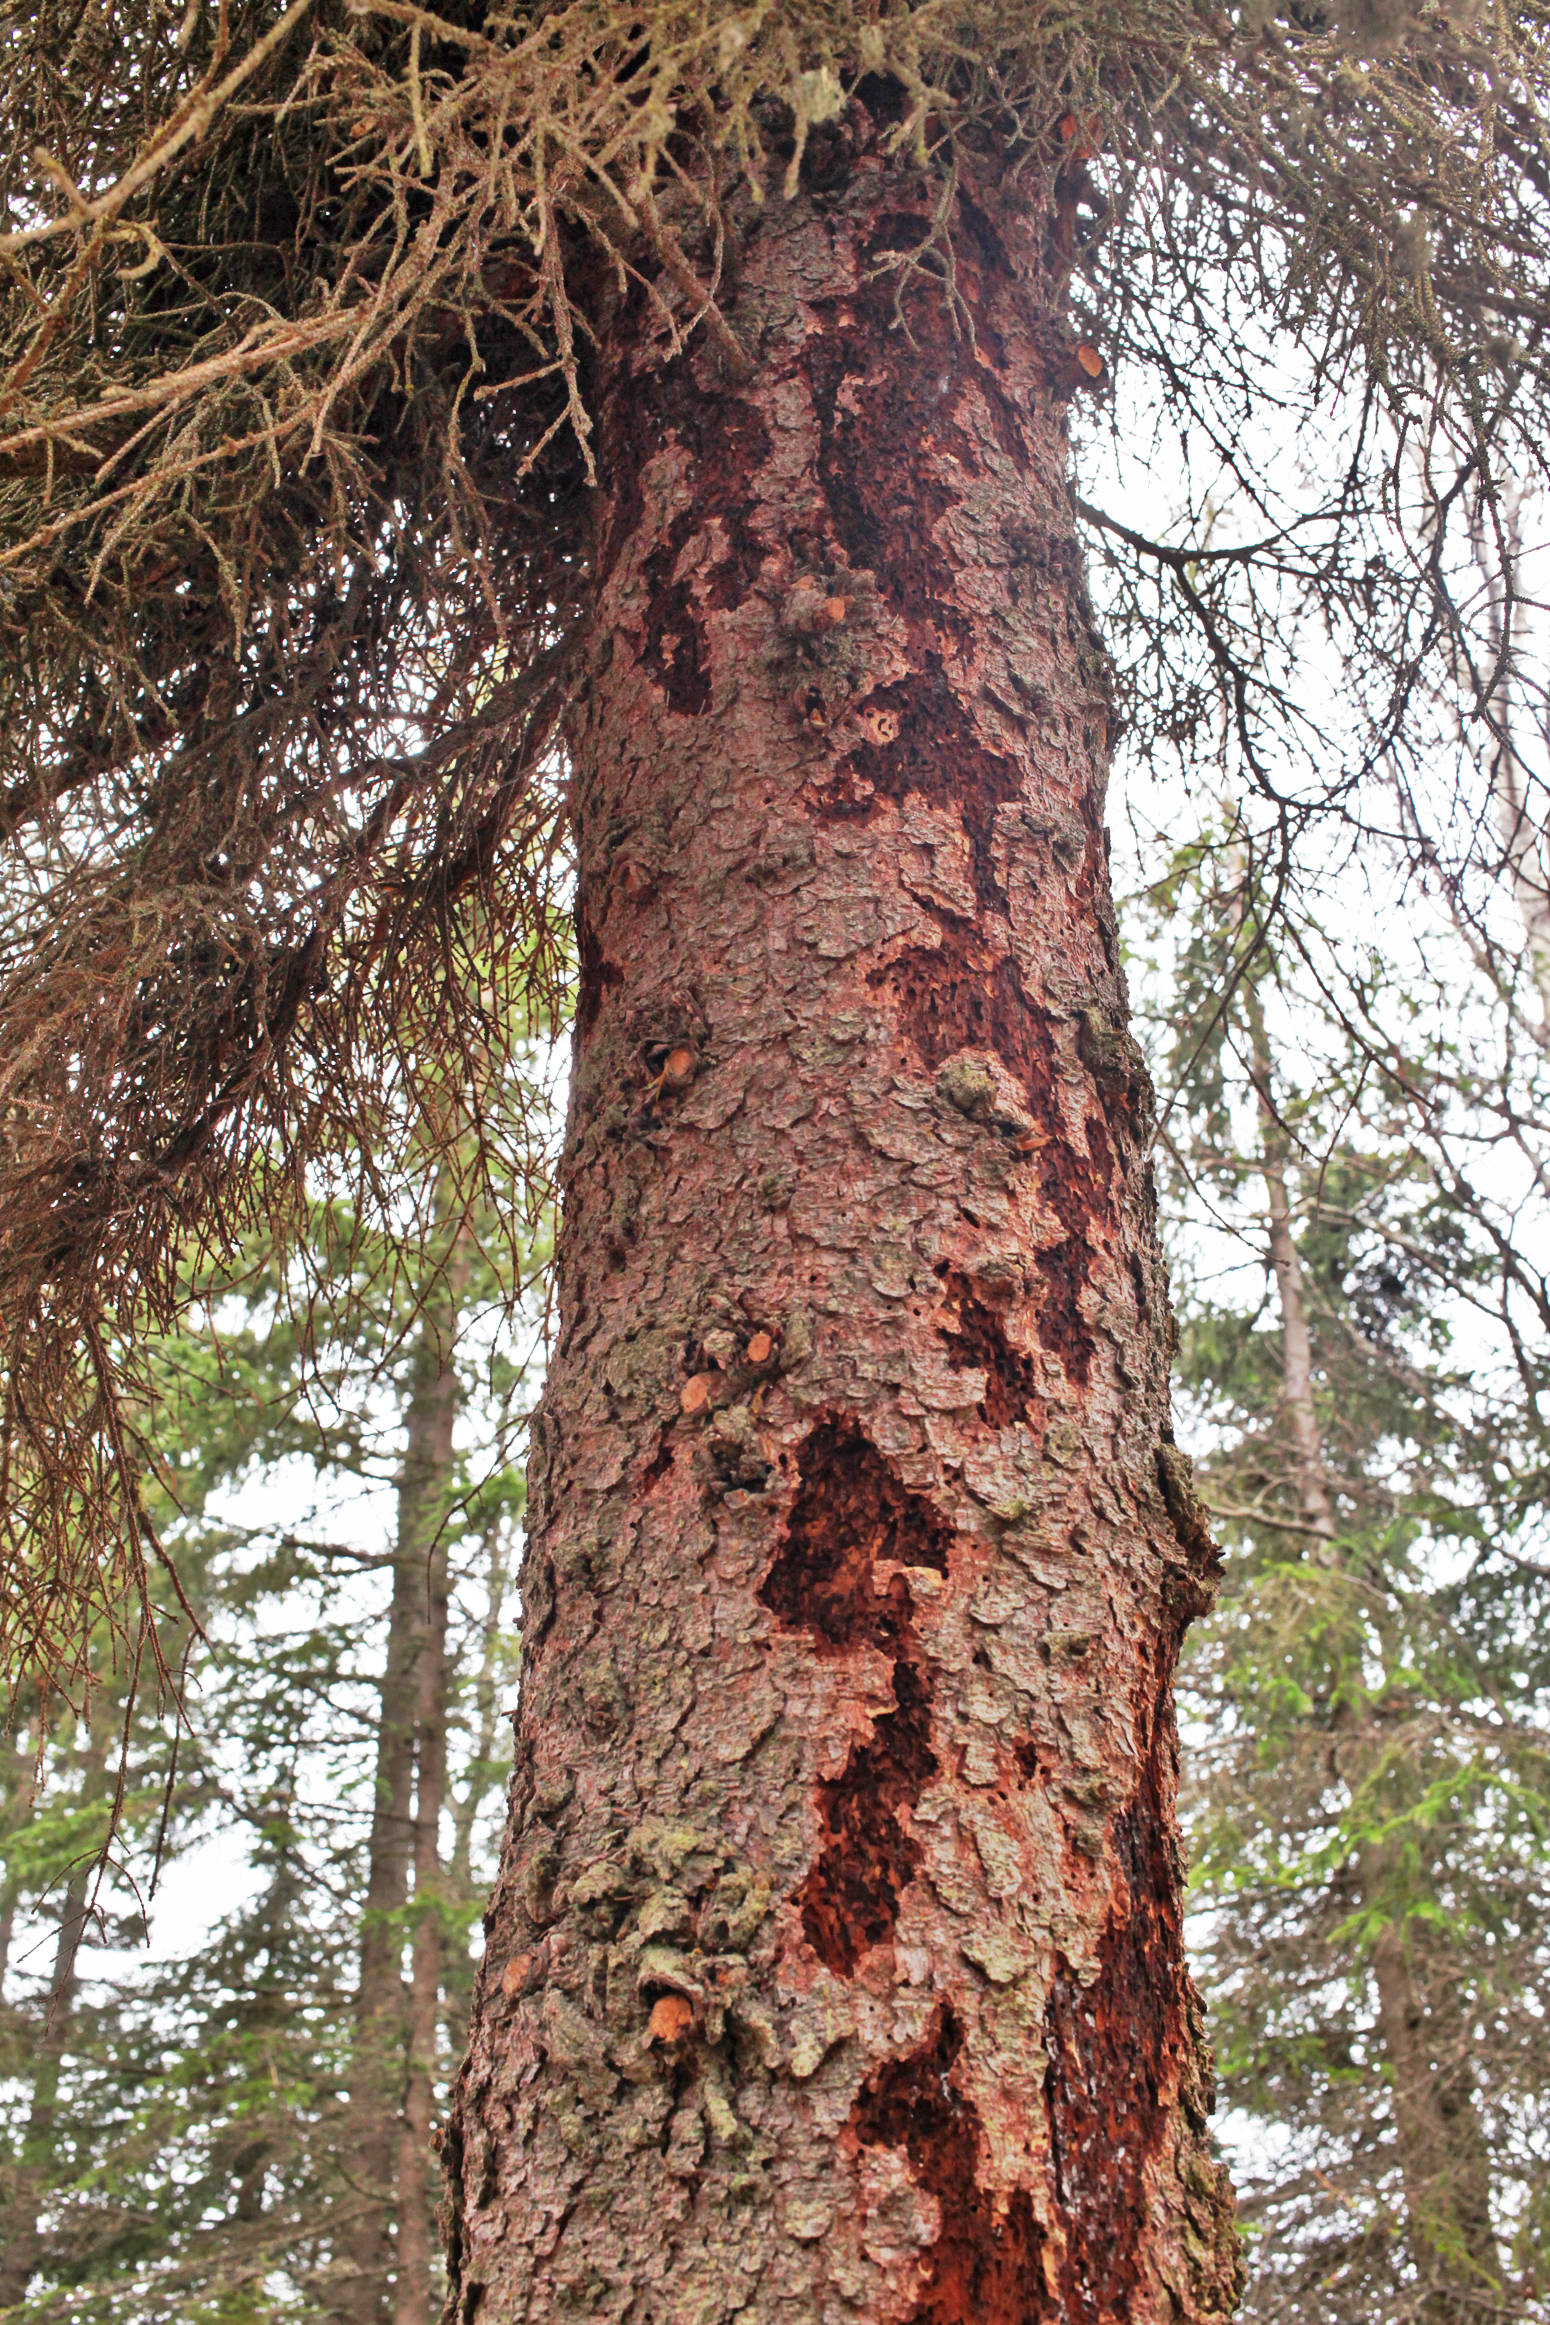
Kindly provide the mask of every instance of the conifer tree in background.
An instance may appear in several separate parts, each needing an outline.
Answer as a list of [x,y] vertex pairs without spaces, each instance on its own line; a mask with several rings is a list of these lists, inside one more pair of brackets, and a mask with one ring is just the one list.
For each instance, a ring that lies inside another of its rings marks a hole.
[[[44,1873],[54,1935],[47,1949],[47,2009],[26,2043],[6,2042],[0,2058],[18,2098],[17,2132],[0,2176],[0,2313],[21,2301],[41,2258],[40,2219],[62,2142],[61,2073],[75,2021],[97,1841],[108,1807],[110,1734],[98,1731],[66,1739],[66,1750],[53,1752],[63,1778],[45,1823],[25,1836],[32,1845],[21,1852],[35,1880]],[[25,1819],[20,1804],[41,1772],[20,1752],[7,1772],[6,1923],[11,1935],[23,1877],[14,1855]]]
[[[506,1771],[494,1735],[515,1677],[510,1571],[523,1496],[511,1455],[525,1423],[525,1383],[480,1325],[495,1288],[477,1221],[447,1220],[431,1247],[396,1252],[337,1211],[317,1218],[321,1281],[302,1307],[296,1267],[249,1269],[158,1353],[159,1405],[142,1419],[164,1453],[158,1514],[211,1643],[192,1667],[175,1775],[154,1698],[105,1689],[84,1732],[67,1716],[47,1728],[40,1768],[23,1746],[9,1762],[3,1896],[31,1952],[8,1966],[1,2074],[17,2096],[0,2240],[0,2314],[33,2320],[88,2316],[137,2325],[361,2316],[428,2325],[442,2299],[430,2122],[463,2039],[469,1990],[468,1936],[487,1884]],[[161,1957],[137,1964],[138,1906],[157,1858],[174,1880],[184,1854],[223,1839],[216,1877],[238,1893],[196,1955],[150,1902]],[[98,1863],[128,1711],[125,1794],[107,1870]],[[210,1505],[237,1488],[244,1512],[278,1499],[285,1517],[237,1527]],[[385,1549],[376,1537],[390,1487],[398,1520]]]
[[[1251,2121],[1249,2316],[1456,2325],[1541,2316],[1550,2280],[1550,1942],[1550,1758],[1545,1751],[1550,1565],[1543,1552],[1543,1359],[1515,1374],[1498,1311],[1497,1263],[1462,1184],[1440,1187],[1415,1133],[1451,1077],[1496,1173],[1512,1164],[1489,1140],[1489,1092],[1469,1085],[1460,1052],[1380,1059],[1345,1026],[1320,1024],[1306,978],[1294,1002],[1273,944],[1253,957],[1224,1010],[1218,1001],[1264,904],[1239,852],[1220,844],[1188,860],[1171,1006],[1174,1058],[1188,1068],[1174,1117],[1170,1195],[1194,1220],[1179,1373],[1211,1451],[1204,1488],[1230,1553],[1223,1599],[1186,1663],[1184,1698],[1203,1725],[1190,1808],[1205,1923],[1205,1966],[1228,2102]],[[1223,1260],[1225,1226],[1256,1256],[1251,1271]],[[1390,989],[1413,1033],[1440,1022]],[[1530,1049],[1523,1117],[1543,1119]],[[1391,960],[1370,977],[1369,1002],[1401,975]]]
[[[1184,1629],[1212,1596],[1216,1556],[1167,1415],[1168,1317],[1149,1187],[1150,1088],[1125,1019],[1103,800],[1122,699],[1138,745],[1222,755],[1278,809],[1287,881],[1321,814],[1383,825],[1398,880],[1442,847],[1504,875],[1490,792],[1396,837],[1387,784],[1415,766],[1479,620],[1452,587],[1478,536],[1512,586],[1500,472],[1542,476],[1547,434],[1543,12],[1538,4],[1216,8],[1210,0],[797,0],[424,9],[405,0],[243,0],[219,10],[7,0],[9,269],[1,295],[0,1318],[6,1352],[4,1630],[70,1680],[95,1613],[156,1644],[135,1445],[122,1416],[184,1255],[294,1215],[318,1156],[365,1152],[459,1069],[503,989],[553,975],[552,880],[571,852],[579,965],[554,1361],[534,1437],[524,1673],[512,1813],[448,2146],[453,2314],[499,2318],[1176,2325],[1223,2315],[1238,2281],[1229,2196],[1209,2142],[1210,2070],[1183,1955],[1171,1680]],[[1077,500],[1068,456],[1072,398],[1134,381],[1200,505],[1174,539]],[[1311,726],[1294,666],[1310,635],[1346,659],[1339,715]],[[1119,562],[1115,674],[1083,585],[1083,523]]]

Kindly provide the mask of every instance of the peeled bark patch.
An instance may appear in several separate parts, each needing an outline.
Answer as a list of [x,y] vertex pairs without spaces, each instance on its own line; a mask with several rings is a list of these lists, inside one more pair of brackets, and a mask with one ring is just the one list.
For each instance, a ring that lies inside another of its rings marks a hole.
[[838,1651],[864,1645],[896,1649],[911,1616],[908,1584],[896,1573],[879,1586],[879,1564],[947,1572],[950,1530],[921,1496],[911,1494],[854,1422],[825,1422],[809,1434],[796,1456],[800,1484],[779,1553],[758,1596],[787,1625],[808,1630],[822,1649]]
[[803,1931],[824,1965],[841,1977],[852,1974],[866,1949],[890,1942],[896,1930],[901,1894],[920,1866],[921,1852],[899,1813],[915,1801],[939,1765],[930,1747],[931,1679],[917,1664],[902,1654],[894,1666],[895,1710],[877,1719],[870,1742],[853,1747],[842,1776],[821,1786],[819,1806],[826,1841],[800,1895]]
[[1124,1884],[1100,1944],[1096,1974],[1084,1983],[1064,1962],[1058,1963],[1044,2020],[1051,2152],[1068,2233],[1060,2270],[1062,2317],[1088,2325],[1123,2315],[1141,2292],[1150,2195],[1145,2171],[1166,2126],[1167,2104],[1180,2079],[1180,2061],[1188,2045],[1182,2003],[1186,1988],[1179,1912],[1169,1876],[1168,1838],[1155,1760],[1149,1756],[1135,1800],[1115,1824],[1116,1853]]
[[992,1296],[984,1298],[964,1272],[945,1264],[936,1270],[958,1321],[942,1334],[952,1362],[962,1368],[983,1368],[988,1382],[980,1411],[987,1424],[997,1430],[1033,1419],[1038,1407],[1038,1373],[1030,1358],[1009,1344],[1001,1312],[1008,1294],[1005,1284],[985,1288]]
[[836,1974],[850,1976],[866,1948],[887,1943],[896,1928],[900,1895],[919,1867],[920,1852],[902,1816],[939,1767],[930,1743],[931,1680],[912,1632],[913,1601],[906,1577],[896,1570],[879,1586],[879,1562],[946,1573],[949,1531],[921,1497],[909,1493],[857,1427],[825,1422],[808,1437],[797,1458],[801,1483],[781,1551],[759,1596],[784,1622],[807,1629],[823,1651],[872,1646],[893,1655],[894,1709],[876,1719],[869,1741],[853,1746],[841,1777],[820,1786],[818,1806],[825,1842],[800,1895],[803,1930],[821,1961]]
[[[971,933],[948,927],[936,945],[901,951],[878,976],[896,1000],[904,1027],[923,1064],[935,1073],[961,1053],[987,1052],[1010,1069],[1025,1098],[1031,1125],[1024,1142],[1038,1140],[1042,1194],[1063,1233],[1036,1255],[1045,1288],[1036,1323],[1042,1343],[1065,1362],[1074,1381],[1086,1384],[1093,1340],[1080,1305],[1090,1268],[1090,1234],[1107,1205],[1114,1170],[1108,1135],[1096,1111],[1087,1114],[1083,1152],[1071,1143],[1057,1111],[1053,1046],[1046,1014],[1030,1004],[1014,957],[992,953]],[[974,1107],[971,1084],[959,1082],[969,1096],[967,1111]],[[1008,1120],[1007,1134],[1016,1137],[1016,1124]]]
[[980,2185],[982,2129],[977,2110],[954,2084],[954,2069],[963,2045],[963,2032],[949,2007],[942,2007],[921,2047],[877,2070],[860,2089],[847,2130],[858,2144],[902,2148],[918,2185],[937,2200],[941,2223],[929,2253],[929,2284],[900,2325],[1020,2325],[1043,2325],[1061,2314],[1052,2297],[1045,2257],[1050,2245],[1024,2189],[999,2202]]

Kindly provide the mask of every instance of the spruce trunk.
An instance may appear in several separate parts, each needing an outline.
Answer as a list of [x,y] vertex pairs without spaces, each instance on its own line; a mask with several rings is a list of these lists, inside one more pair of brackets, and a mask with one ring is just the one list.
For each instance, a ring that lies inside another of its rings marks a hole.
[[1207,2076],[1182,1946],[1171,1682],[1183,1625],[1207,1600],[1214,1556],[1167,1423],[1168,1316],[1145,1155],[1151,1097],[1125,1018],[1101,820],[1110,702],[1080,580],[1041,221],[988,186],[958,197],[954,280],[916,283],[898,328],[899,260],[929,236],[931,196],[862,153],[828,188],[769,203],[746,242],[728,312],[752,360],[741,373],[712,345],[672,359],[649,307],[622,306],[604,352],[591,661],[572,727],[581,977],[560,1254],[562,1337],[533,1435],[523,1688],[511,1817],[450,2146],[452,2318],[917,2321],[945,2325],[1206,2319],[1232,2307],[1237,2265],[1229,2195],[1206,2138]]
[[[1373,1949],[1381,2038],[1393,2081],[1396,2141],[1403,2178],[1411,2251],[1421,2292],[1417,2313],[1424,2325],[1483,2325],[1502,2313],[1503,2277],[1491,2216],[1490,2158],[1480,2123],[1474,2089],[1474,2037],[1446,1977],[1430,1998],[1424,2000],[1407,1956],[1404,1931],[1391,1921]],[[1381,1846],[1364,1851],[1364,1875],[1371,1894],[1393,1880],[1394,1868]]]

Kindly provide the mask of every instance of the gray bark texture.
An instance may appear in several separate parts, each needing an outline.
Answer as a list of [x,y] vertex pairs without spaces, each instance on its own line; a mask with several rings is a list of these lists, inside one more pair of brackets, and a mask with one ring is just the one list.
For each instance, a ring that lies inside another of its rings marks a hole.
[[1044,222],[989,185],[959,194],[955,291],[928,284],[896,327],[896,259],[924,239],[935,195],[861,146],[832,178],[751,223],[727,308],[752,362],[736,377],[714,346],[672,359],[646,308],[620,308],[594,396],[603,453],[590,668],[572,722],[582,978],[560,1249],[562,1336],[534,1436],[516,1779],[467,2062],[448,2134],[454,2319],[1137,2325],[1226,2314],[1238,2281],[1230,2197],[1206,2136],[1209,2072],[1182,1950],[1171,1681],[1182,1627],[1212,1591],[1216,1558],[1167,1423],[1168,1314],[1145,1157],[1151,1093],[1125,1023],[1101,815],[1110,708],[1075,541]]

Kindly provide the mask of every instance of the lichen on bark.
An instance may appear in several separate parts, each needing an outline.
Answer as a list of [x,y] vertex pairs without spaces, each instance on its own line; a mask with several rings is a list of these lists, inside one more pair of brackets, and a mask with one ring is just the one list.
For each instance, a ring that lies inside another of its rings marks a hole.
[[1109,707],[1076,556],[1040,221],[988,183],[968,189],[953,297],[913,302],[900,333],[886,255],[920,242],[935,195],[859,138],[846,173],[750,220],[730,310],[753,367],[733,378],[713,347],[671,361],[646,307],[623,303],[606,337],[592,667],[572,720],[582,980],[560,1252],[562,1335],[534,1442],[524,1675],[510,1831],[451,2140],[453,2317],[1129,2324],[1224,2315],[1236,2288],[1230,2201],[1206,2133],[1209,2069],[1182,1951],[1171,1678],[1182,1623],[1209,1592],[1211,1551],[1178,1525],[1167,1483],[1166,1307],[1144,1154],[1148,1109],[1113,938],[1102,813]]

